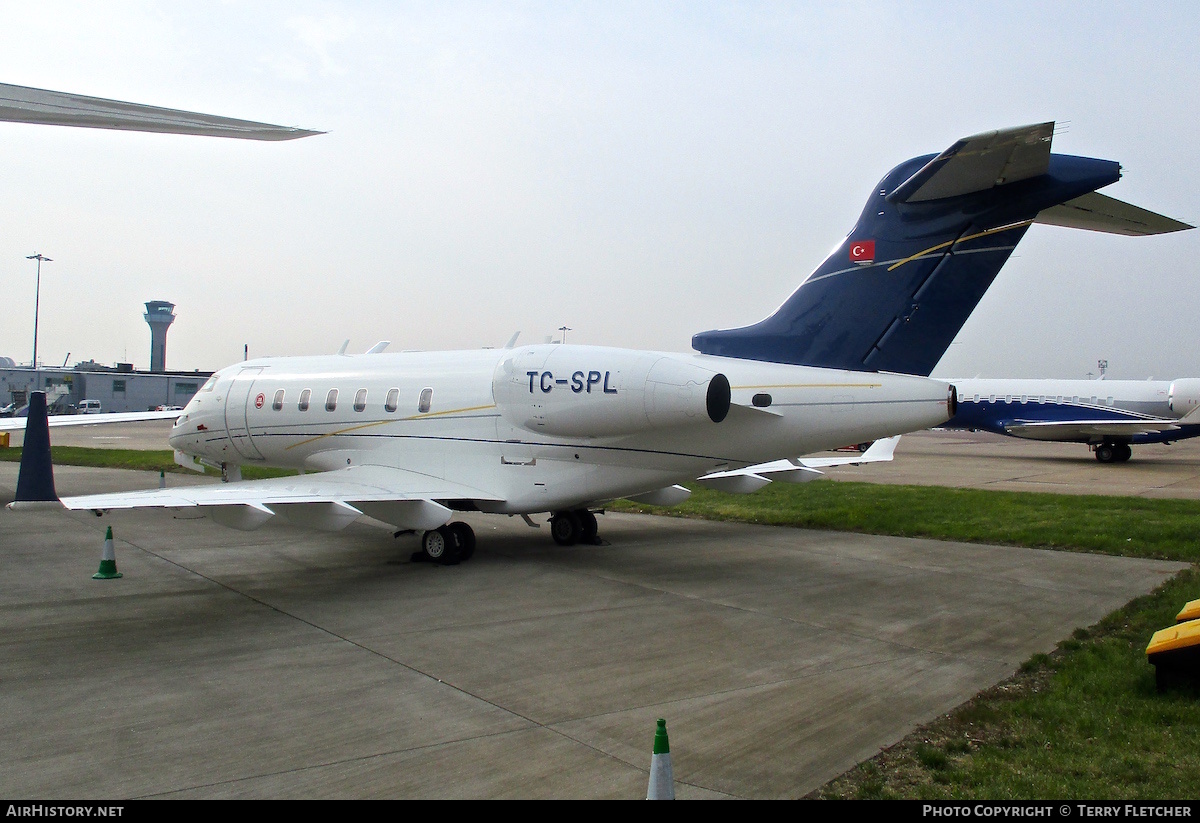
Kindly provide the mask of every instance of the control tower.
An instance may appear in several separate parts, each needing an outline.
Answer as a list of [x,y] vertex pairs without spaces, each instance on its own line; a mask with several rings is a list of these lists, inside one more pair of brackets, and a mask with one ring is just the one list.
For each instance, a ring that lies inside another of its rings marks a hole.
[[144,319],[149,324],[152,336],[150,368],[150,372],[164,372],[166,367],[166,338],[168,329],[175,319],[173,311],[174,304],[166,301],[150,301],[145,304],[146,308]]

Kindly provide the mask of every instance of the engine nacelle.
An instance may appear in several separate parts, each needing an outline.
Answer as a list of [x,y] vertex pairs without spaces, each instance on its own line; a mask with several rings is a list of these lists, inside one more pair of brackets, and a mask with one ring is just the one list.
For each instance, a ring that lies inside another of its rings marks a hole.
[[1172,412],[1181,417],[1196,409],[1200,404],[1200,378],[1175,379],[1171,384],[1168,395],[1168,405]]
[[552,435],[596,437],[636,433],[643,430],[702,422],[720,423],[729,412],[731,392],[727,377],[672,355],[590,346],[540,345],[516,349],[499,364],[493,378],[493,396],[503,417],[514,425],[530,431]]

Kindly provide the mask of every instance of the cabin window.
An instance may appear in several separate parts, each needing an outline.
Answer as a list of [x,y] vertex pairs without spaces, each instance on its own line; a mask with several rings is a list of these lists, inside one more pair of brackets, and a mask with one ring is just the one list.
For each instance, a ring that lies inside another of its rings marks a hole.
[[1028,399],[1028,396],[1024,395],[1022,395],[1020,399],[1021,404],[1026,404]]
[[272,409],[275,411],[279,411],[282,409],[284,400],[285,392],[282,388],[275,392],[272,405]]
[[426,387],[421,392],[419,399],[418,411],[423,414],[430,412],[433,390],[431,387]]
[[973,397],[973,401],[971,402],[977,403],[981,402],[980,401],[980,395],[976,393]]
[[298,411],[304,412],[308,410],[309,408],[311,396],[311,390],[306,388],[300,393],[298,403]]
[[367,388],[361,388],[356,392],[353,407],[355,412],[362,412],[366,409]]
[[1109,406],[1113,406],[1114,404],[1114,397],[1110,396],[1108,397],[1107,398],[1107,403],[1105,403]]
[[332,389],[328,392],[325,405],[326,411],[331,412],[335,411],[337,405],[338,389]]
[[398,406],[399,388],[393,388],[388,391],[385,401],[384,407],[386,412],[393,413],[397,410]]
[[1037,401],[1040,405],[1045,403],[1045,396],[1038,396]]
[[991,403],[995,403],[996,401],[996,395],[992,394],[994,395],[989,395],[989,398],[988,402]]

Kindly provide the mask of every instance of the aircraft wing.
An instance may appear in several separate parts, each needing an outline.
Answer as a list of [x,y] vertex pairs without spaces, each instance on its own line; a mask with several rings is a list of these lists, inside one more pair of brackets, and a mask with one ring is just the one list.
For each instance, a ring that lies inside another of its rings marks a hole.
[[428,475],[392,467],[364,465],[323,472],[279,478],[61,498],[62,505],[69,510],[102,511],[141,508],[197,509],[223,525],[245,530],[256,528],[277,514],[293,524],[338,531],[363,514],[400,528],[433,529],[449,521],[454,511],[443,503],[454,501],[501,501],[497,496],[482,490]]
[[1023,438],[1047,441],[1086,442],[1096,438],[1111,437],[1131,437],[1139,434],[1179,430],[1178,421],[1159,419],[1140,420],[1080,421],[1064,421],[1017,423],[1005,426],[1005,432],[1010,435]]
[[318,134],[322,132],[94,97],[0,83],[0,121],[195,135],[274,141],[295,139]]
[[865,452],[854,456],[824,457],[807,457],[778,460],[737,469],[706,474],[695,481],[700,485],[724,492],[742,494],[756,491],[774,480],[797,483],[816,479],[824,474],[819,469],[833,466],[892,461],[900,435],[875,441]]
[[[54,415],[47,418],[50,427],[94,425],[178,419],[180,411],[169,411],[108,413],[94,414]],[[23,431],[27,424],[27,417],[0,418],[0,431]]]

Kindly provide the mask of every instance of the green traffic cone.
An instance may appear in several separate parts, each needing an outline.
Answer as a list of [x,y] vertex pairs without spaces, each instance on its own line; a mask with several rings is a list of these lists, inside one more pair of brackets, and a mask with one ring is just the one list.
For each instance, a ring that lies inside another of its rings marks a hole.
[[115,556],[113,535],[111,525],[107,529],[102,556],[98,572],[92,576],[95,579],[113,579],[122,577],[124,575],[117,571]]
[[675,800],[673,775],[668,738],[665,719],[658,719],[654,742],[647,796],[646,800]]

